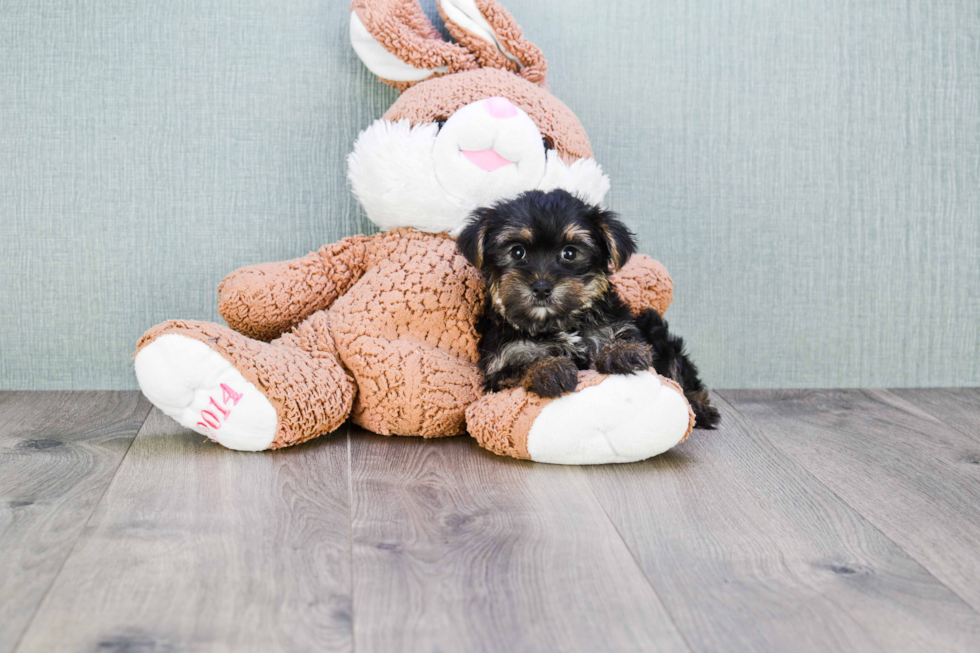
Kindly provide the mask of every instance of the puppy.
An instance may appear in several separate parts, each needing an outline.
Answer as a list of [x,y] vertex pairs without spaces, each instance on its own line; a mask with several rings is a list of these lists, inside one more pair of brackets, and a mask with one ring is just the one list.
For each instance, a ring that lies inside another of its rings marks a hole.
[[693,408],[698,426],[712,429],[719,419],[693,364],[683,352],[683,342],[668,332],[666,323],[651,309],[637,321],[613,287],[609,276],[621,267],[636,250],[635,237],[614,213],[586,203],[561,189],[549,192],[529,191],[513,199],[475,210],[457,241],[458,251],[485,275],[488,288],[487,304],[477,326],[481,336],[479,363],[488,392],[520,386],[542,397],[556,397],[575,389],[579,369],[593,369],[606,374],[631,374],[651,367],[680,384]]

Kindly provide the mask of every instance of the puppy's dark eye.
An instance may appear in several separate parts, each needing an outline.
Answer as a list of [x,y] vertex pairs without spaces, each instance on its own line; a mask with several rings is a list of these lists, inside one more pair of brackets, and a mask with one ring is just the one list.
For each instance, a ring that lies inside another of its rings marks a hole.
[[545,150],[546,151],[554,149],[554,146],[552,141],[549,137],[545,136],[541,139]]
[[441,131],[442,127],[443,128],[447,121],[444,119],[438,119],[434,122],[436,123],[439,130]]
[[521,261],[525,259],[526,255],[526,251],[524,247],[517,245],[519,246],[514,246],[511,250],[511,255],[513,259],[517,261]]
[[562,251],[561,257],[565,261],[574,261],[577,255],[576,249],[570,246],[566,246]]

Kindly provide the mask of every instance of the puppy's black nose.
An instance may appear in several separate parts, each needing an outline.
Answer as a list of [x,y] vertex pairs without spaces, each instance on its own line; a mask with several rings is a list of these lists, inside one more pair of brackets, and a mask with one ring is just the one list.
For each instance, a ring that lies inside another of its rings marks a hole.
[[537,299],[541,300],[550,297],[553,288],[551,284],[543,279],[539,279],[532,284],[531,289]]

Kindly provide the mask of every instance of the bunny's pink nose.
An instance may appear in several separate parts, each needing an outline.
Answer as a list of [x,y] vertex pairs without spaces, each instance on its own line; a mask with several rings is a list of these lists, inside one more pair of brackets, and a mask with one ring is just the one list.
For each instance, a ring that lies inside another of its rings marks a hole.
[[485,108],[492,117],[499,119],[504,119],[513,117],[517,115],[517,109],[508,99],[499,96],[488,98],[485,102]]

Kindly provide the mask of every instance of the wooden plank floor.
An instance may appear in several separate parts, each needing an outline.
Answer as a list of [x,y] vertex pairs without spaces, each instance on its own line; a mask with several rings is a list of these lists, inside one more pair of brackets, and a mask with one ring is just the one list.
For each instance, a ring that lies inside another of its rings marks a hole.
[[719,393],[724,425],[715,432],[700,431],[669,453],[639,464],[582,468],[539,465],[492,456],[466,437],[434,441],[374,436],[352,426],[290,450],[256,455],[227,451],[174,424],[134,393],[0,393],[0,652],[351,651],[980,651],[980,390],[735,391]]
[[101,499],[151,407],[140,394],[111,392],[81,393],[0,393],[0,653],[11,651],[32,619],[76,543],[86,523]]

